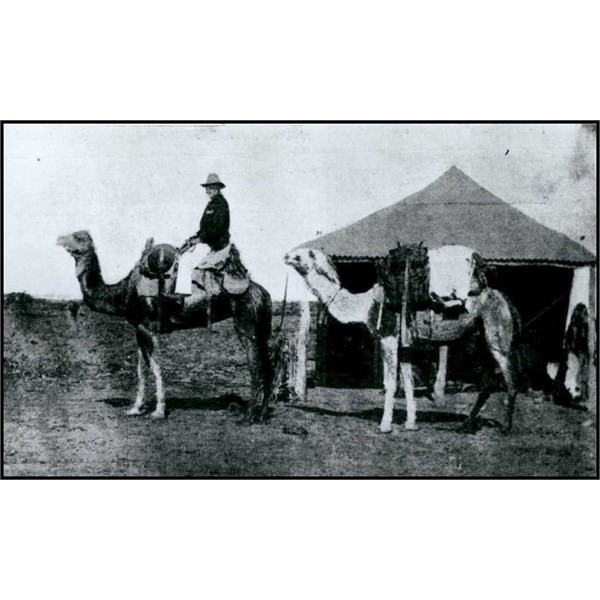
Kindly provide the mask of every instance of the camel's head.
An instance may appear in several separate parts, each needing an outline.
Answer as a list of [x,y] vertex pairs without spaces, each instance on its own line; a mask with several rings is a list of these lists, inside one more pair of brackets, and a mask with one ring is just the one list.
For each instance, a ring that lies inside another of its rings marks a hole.
[[311,273],[323,276],[337,285],[340,284],[336,269],[330,259],[322,252],[318,250],[301,248],[292,251],[286,254],[284,258],[285,263],[293,268],[304,278]]
[[92,238],[88,231],[83,230],[68,235],[60,236],[57,240],[57,245],[64,247],[75,259],[81,258],[90,252],[94,247]]
[[306,249],[302,249],[289,252],[284,256],[284,260],[285,264],[291,267],[298,272],[301,276],[305,276],[308,272],[310,263],[308,259],[309,259]]

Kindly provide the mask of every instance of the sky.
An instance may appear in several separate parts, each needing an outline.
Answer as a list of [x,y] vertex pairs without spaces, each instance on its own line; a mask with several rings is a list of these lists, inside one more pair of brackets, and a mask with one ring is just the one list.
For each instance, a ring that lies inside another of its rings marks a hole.
[[575,124],[462,125],[420,124],[244,124],[207,125],[191,124],[6,124],[4,132],[4,212],[3,231],[4,293],[23,291],[42,298],[81,298],[72,258],[56,244],[57,236],[82,229],[91,231],[107,284],[125,277],[139,258],[146,239],[178,245],[196,232],[208,198],[200,184],[214,171],[227,186],[223,193],[230,204],[232,237],[254,279],[266,287],[275,299],[281,299],[289,275],[288,299],[309,298],[301,279],[283,264],[283,255],[296,245],[349,224],[424,188],[454,164],[491,192],[547,226],[566,234],[596,254],[596,131],[590,126]]

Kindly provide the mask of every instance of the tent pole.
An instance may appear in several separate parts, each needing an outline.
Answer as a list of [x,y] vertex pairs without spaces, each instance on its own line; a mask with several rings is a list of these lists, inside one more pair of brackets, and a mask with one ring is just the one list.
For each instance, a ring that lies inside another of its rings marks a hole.
[[306,394],[307,370],[306,360],[308,335],[310,327],[310,305],[308,301],[301,301],[300,306],[301,310],[299,327],[295,344],[296,354],[295,358],[296,366],[296,371],[293,385],[296,398],[300,401],[304,401]]

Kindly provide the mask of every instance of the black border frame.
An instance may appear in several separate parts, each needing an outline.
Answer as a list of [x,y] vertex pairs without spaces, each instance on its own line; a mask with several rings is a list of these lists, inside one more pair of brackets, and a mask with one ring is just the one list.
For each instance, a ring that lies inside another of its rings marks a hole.
[[[109,125],[115,124],[148,125],[158,124],[171,125],[199,125],[244,124],[248,125],[307,124],[333,124],[416,125],[422,124],[447,125],[495,124],[499,125],[538,124],[593,124],[596,128],[596,210],[600,190],[598,157],[600,153],[600,144],[598,136],[599,120],[477,120],[471,121],[455,120],[297,120],[110,120],[1,120],[0,125],[0,154],[3,162],[0,175],[3,237],[4,235],[4,126],[15,124],[84,125],[88,124]],[[129,480],[208,480],[212,481],[227,480],[362,480],[370,481],[409,480],[437,480],[442,481],[469,480],[552,481],[575,480],[600,480],[598,457],[600,450],[600,441],[598,437],[598,397],[599,385],[596,377],[596,474],[590,477],[578,476],[554,477],[550,476],[532,477],[523,476],[461,477],[406,476],[386,477],[354,476],[343,477],[339,476],[308,477],[282,476],[267,477],[259,476],[195,476],[186,477],[156,476],[55,476],[6,476],[4,470],[4,378],[3,376],[1,397],[0,432],[2,456],[0,479],[7,480]],[[2,312],[4,310],[4,255],[3,253],[2,270],[2,280],[0,284]],[[2,325],[2,336],[0,346],[4,358],[4,329]],[[598,341],[599,326],[596,320],[595,334]],[[597,239],[596,252],[597,257],[599,244]]]

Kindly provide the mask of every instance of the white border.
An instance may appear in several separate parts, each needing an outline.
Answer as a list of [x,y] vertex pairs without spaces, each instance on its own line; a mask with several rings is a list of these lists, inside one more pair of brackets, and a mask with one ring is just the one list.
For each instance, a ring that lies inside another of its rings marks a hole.
[[[389,10],[387,3],[329,3],[221,2],[212,7],[183,2],[105,2],[94,5],[60,1],[50,3],[24,2],[3,4],[0,55],[3,59],[0,117],[7,119],[598,119],[597,8],[589,3],[547,4],[415,3]],[[369,598],[392,594],[421,598],[580,598],[596,588],[599,482],[282,482],[1,482],[0,492],[2,593],[6,598],[185,598]]]

